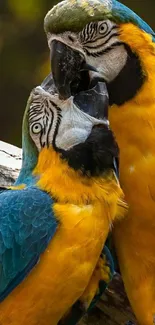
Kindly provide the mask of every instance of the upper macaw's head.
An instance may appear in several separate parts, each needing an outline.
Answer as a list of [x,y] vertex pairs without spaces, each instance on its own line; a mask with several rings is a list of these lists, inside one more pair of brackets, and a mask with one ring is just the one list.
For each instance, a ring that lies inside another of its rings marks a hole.
[[155,60],[155,47],[152,42],[155,41],[155,35],[151,28],[139,17],[132,11],[122,4],[115,0],[66,0],[53,7],[47,14],[45,18],[45,30],[47,34],[48,42],[51,53],[51,62],[53,75],[56,86],[61,98],[66,98],[79,92],[79,91],[91,88],[95,80],[105,81],[108,89],[110,105],[115,104],[120,105],[131,99],[136,95],[143,85],[148,76],[148,71],[151,64],[151,59],[147,60],[148,54],[152,56],[152,61]]
[[23,169],[32,173],[38,162],[39,157],[48,151],[48,155],[52,155],[55,151],[61,158],[67,160],[69,165],[76,170],[80,170],[85,174],[98,175],[108,168],[115,168],[114,160],[118,155],[118,148],[113,135],[109,127],[107,112],[108,112],[108,96],[106,84],[102,82],[97,82],[91,90],[82,91],[77,95],[64,100],[60,99],[56,89],[51,74],[44,81],[41,86],[36,87],[31,93],[28,103],[24,118],[23,127]]

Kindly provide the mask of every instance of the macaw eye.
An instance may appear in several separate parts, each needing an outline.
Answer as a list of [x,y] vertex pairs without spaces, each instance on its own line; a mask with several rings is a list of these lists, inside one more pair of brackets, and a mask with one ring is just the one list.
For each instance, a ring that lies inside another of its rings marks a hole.
[[32,133],[36,134],[40,133],[42,129],[42,125],[39,123],[34,123],[31,128]]
[[99,33],[101,34],[103,34],[107,33],[108,29],[108,26],[106,22],[102,23],[99,27]]

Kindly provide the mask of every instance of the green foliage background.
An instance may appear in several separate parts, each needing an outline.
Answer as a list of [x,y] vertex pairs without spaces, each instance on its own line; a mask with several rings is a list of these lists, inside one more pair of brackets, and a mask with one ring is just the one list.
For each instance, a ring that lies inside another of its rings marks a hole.
[[[34,86],[40,83],[50,70],[49,59],[49,53],[43,27],[43,20],[46,13],[57,1],[47,0],[0,0],[0,140],[2,140],[16,145],[21,146],[21,132],[22,118],[26,103],[29,93]],[[122,0],[122,2],[134,10],[155,29],[155,0]]]

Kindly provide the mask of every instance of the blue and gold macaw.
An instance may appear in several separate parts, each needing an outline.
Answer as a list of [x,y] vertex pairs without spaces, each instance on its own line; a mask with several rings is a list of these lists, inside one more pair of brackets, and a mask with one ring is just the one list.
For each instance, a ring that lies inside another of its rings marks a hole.
[[[28,325],[43,325],[70,324],[75,324],[100,294],[97,290],[100,280],[104,280],[104,288],[109,280],[109,274],[113,267],[111,257],[107,248],[102,249],[110,229],[114,221],[123,217],[127,208],[123,200],[123,194],[116,177],[116,166],[115,161],[118,155],[118,148],[104,113],[101,107],[105,106],[105,112],[108,100],[107,91],[104,83],[97,83],[92,90],[83,91],[74,99],[61,100],[55,91],[51,75],[42,84],[34,89],[29,98],[23,121],[23,150],[22,167],[19,177],[13,187],[0,193],[0,325]],[[78,313],[74,314],[74,309],[78,305]],[[110,270],[107,262],[111,263]],[[101,286],[99,289],[104,290]]]
[[[140,325],[152,325],[155,320],[155,212],[155,33],[145,22],[132,11],[121,3],[115,0],[66,0],[53,7],[45,17],[45,28],[51,53],[53,75],[57,89],[63,98],[76,94],[83,89],[89,89],[98,79],[106,82],[109,95],[109,114],[110,124],[115,134],[120,150],[120,183],[125,194],[126,201],[129,205],[128,217],[114,227],[114,241],[121,271],[129,299]],[[88,65],[92,66],[91,71],[87,71]]]

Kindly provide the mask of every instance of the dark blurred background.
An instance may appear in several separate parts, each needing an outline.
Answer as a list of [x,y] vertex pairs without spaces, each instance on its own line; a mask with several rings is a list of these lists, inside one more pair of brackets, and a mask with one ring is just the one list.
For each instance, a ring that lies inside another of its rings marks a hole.
[[[0,0],[0,140],[2,140],[16,145],[21,147],[21,127],[23,114],[28,96],[31,90],[35,85],[39,84],[50,71],[49,58],[49,53],[43,27],[43,20],[46,13],[57,1],[47,0]],[[122,0],[122,2],[138,13],[141,17],[149,23],[155,31],[155,0]]]

